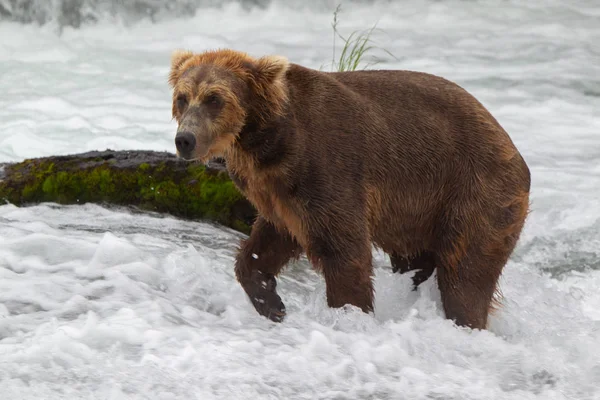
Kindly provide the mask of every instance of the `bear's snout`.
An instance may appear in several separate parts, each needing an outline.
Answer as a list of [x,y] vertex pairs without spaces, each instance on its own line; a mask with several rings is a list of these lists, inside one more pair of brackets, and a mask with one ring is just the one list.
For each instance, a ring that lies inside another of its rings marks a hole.
[[196,146],[196,141],[195,137],[192,133],[188,132],[180,132],[176,134],[175,140],[176,148],[180,156],[185,159],[189,159],[193,158],[193,153]]

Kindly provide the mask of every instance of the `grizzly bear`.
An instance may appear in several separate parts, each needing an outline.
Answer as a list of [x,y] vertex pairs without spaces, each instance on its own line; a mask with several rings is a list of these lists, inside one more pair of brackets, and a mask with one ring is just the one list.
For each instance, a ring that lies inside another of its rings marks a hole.
[[178,124],[175,142],[179,157],[206,162],[216,157],[223,157],[232,180],[259,212],[248,239],[243,241],[235,262],[235,275],[259,314],[281,322],[286,310],[276,290],[276,277],[290,260],[303,254],[324,277],[328,307],[340,307],[350,304],[370,313],[374,309],[372,250],[377,247],[389,255],[395,272],[417,271],[413,279],[415,287],[436,272],[445,316],[461,326],[485,330],[489,311],[494,305],[498,279],[520,235],[529,207],[530,174],[526,163],[503,128],[481,103],[457,84],[431,74],[399,70],[372,70],[345,72],[323,72],[297,65],[280,56],[255,57],[228,49],[195,53],[177,50],[172,56],[169,82],[173,89],[172,113]]

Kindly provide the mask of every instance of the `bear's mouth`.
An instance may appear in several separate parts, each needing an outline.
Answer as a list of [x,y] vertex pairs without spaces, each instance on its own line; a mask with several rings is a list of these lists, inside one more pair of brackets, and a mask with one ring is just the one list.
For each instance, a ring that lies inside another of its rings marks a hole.
[[226,170],[226,161],[223,157],[219,156],[195,157],[197,158],[191,157],[183,157],[181,154],[177,153],[177,157],[181,160],[185,162],[194,163],[200,163],[204,164],[207,168],[215,170]]
[[226,168],[226,162],[224,158],[222,157],[212,157],[207,159],[204,163],[207,168],[217,170],[225,170]]

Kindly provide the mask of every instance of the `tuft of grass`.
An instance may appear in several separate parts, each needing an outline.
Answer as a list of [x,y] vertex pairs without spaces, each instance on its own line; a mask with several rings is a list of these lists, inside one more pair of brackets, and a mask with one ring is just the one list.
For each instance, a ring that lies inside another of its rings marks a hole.
[[[365,58],[367,53],[375,49],[379,49],[379,47],[372,45],[373,41],[371,38],[373,33],[376,29],[377,23],[369,29],[361,31],[354,31],[348,37],[344,37],[338,30],[338,16],[341,10],[341,4],[338,4],[333,14],[333,21],[332,25],[333,31],[333,41],[332,68],[338,72],[349,71],[356,71]],[[343,42],[343,49],[336,63],[336,37],[340,38]],[[371,66],[379,63],[381,61],[374,58],[371,62],[366,64],[362,69],[366,69]],[[389,55],[396,58],[392,53],[384,49],[381,49]]]

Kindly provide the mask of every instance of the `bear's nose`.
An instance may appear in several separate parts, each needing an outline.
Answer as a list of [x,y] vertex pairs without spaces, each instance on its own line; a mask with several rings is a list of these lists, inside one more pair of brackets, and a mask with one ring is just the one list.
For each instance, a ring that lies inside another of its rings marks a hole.
[[176,147],[180,154],[184,157],[190,155],[193,151],[196,145],[196,141],[195,137],[192,133],[188,132],[181,132],[177,134],[175,140]]

